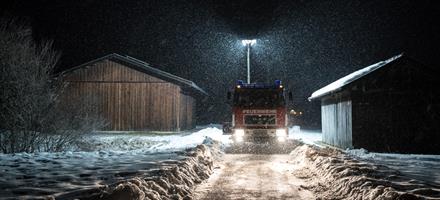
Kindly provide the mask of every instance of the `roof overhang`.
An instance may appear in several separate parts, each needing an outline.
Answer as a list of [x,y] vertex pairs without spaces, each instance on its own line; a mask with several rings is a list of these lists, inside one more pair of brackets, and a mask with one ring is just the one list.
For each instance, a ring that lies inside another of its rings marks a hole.
[[156,77],[176,84],[182,86],[183,89],[188,90],[194,91],[203,95],[207,95],[209,94],[193,82],[189,80],[182,78],[167,72],[163,71],[151,66],[150,64],[132,57],[128,56],[124,56],[114,53],[112,53],[85,63],[62,72],[60,73],[63,75],[84,67],[92,65],[95,63],[105,60],[109,60],[119,62],[121,62],[127,66],[136,70]]
[[324,97],[338,92],[342,90],[344,87],[357,80],[372,72],[397,60],[403,56],[403,53],[400,54],[392,57],[388,59],[374,64],[356,71],[335,81],[324,87],[312,93],[312,95],[307,99],[310,101]]

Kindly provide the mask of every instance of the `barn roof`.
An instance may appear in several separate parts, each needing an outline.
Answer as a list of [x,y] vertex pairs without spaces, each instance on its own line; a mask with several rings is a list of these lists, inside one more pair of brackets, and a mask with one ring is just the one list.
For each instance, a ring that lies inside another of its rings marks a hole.
[[400,54],[383,61],[374,64],[356,71],[335,81],[324,87],[312,93],[312,95],[308,98],[309,100],[310,101],[339,91],[345,86],[353,82],[378,69],[383,67],[396,60],[397,60],[403,56],[403,53]]
[[132,57],[128,56],[123,56],[116,53],[112,53],[96,59],[90,61],[62,72],[63,74],[68,73],[80,68],[91,65],[98,62],[105,60],[110,60],[122,63],[126,65],[126,66],[145,73],[170,82],[174,83],[183,87],[191,89],[205,95],[209,94],[206,92],[193,82],[189,80],[185,79],[164,71],[158,69],[152,66],[148,63]]

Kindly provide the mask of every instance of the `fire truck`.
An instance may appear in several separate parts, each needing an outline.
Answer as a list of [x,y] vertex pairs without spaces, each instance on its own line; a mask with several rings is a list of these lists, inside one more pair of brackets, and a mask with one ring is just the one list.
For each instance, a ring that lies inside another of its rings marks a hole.
[[[285,89],[279,80],[276,80],[273,84],[255,83],[247,84],[239,80],[235,86],[232,92],[228,92],[227,96],[232,108],[232,122],[223,124],[223,130],[224,134],[232,134],[232,138],[235,143],[248,142],[271,141],[280,142],[282,143],[286,141],[288,134],[287,126],[288,124],[288,119],[285,94]],[[287,99],[292,100],[292,95],[289,91]]]

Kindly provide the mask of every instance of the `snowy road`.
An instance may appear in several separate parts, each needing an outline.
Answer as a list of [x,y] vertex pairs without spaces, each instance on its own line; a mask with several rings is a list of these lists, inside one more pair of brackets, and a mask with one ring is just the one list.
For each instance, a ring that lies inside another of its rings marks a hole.
[[204,200],[219,199],[314,199],[314,195],[309,191],[302,188],[303,180],[296,178],[293,173],[297,167],[291,160],[291,157],[287,154],[269,154],[265,155],[257,154],[226,154],[222,162],[218,163],[218,167],[207,181],[196,188],[196,199]]

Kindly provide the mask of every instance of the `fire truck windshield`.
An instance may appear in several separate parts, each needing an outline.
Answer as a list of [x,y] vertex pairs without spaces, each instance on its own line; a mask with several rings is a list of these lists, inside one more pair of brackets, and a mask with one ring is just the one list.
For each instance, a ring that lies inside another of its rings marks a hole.
[[234,100],[233,98],[234,104],[235,106],[246,107],[253,107],[272,108],[282,106],[284,106],[285,102],[283,92],[283,90],[277,89],[247,89],[241,88],[243,89],[236,90],[234,94]]

